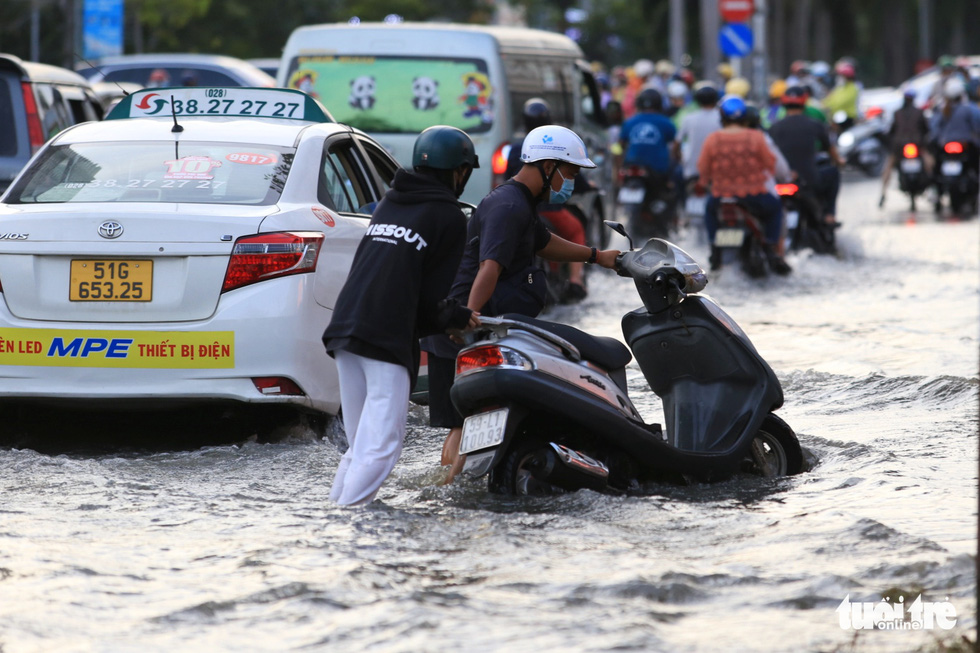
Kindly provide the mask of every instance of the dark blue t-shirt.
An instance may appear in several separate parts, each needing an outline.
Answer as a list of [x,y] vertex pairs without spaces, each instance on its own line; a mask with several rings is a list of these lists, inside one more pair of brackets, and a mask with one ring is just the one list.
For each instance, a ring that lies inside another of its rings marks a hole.
[[500,279],[504,279],[533,265],[536,252],[545,247],[552,235],[538,217],[533,198],[526,186],[518,182],[509,181],[492,190],[481,202],[468,223],[467,240],[462,259],[450,295],[465,304],[482,260],[494,260],[503,268]]
[[626,142],[625,163],[645,166],[656,172],[667,173],[670,168],[670,158],[669,145],[676,137],[676,127],[669,117],[659,114],[646,112],[636,114],[623,124],[620,133],[620,139]]

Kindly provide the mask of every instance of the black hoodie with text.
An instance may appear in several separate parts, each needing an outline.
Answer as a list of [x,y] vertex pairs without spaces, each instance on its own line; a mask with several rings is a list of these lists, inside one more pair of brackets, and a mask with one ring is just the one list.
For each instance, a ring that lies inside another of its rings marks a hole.
[[357,250],[347,279],[339,295],[331,320],[322,337],[328,352],[343,349],[360,356],[402,365],[410,371],[413,381],[417,373],[420,337],[466,326],[470,313],[465,307],[446,300],[461,258],[466,236],[466,220],[452,191],[434,178],[405,170],[397,170],[391,187],[375,210],[368,228]]

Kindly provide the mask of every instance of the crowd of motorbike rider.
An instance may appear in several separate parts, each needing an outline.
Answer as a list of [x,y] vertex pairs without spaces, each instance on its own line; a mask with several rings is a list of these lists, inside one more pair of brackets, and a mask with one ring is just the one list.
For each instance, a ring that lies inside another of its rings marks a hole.
[[[844,163],[835,146],[833,134],[858,117],[859,85],[855,61],[845,57],[835,64],[794,62],[787,77],[771,83],[765,104],[759,108],[750,101],[751,85],[726,63],[718,66],[716,78],[696,81],[687,69],[678,69],[667,61],[639,60],[629,71],[614,70],[602,101],[624,121],[614,131],[614,168],[642,165],[652,171],[651,181],[672,187],[675,200],[682,204],[692,189],[711,193],[703,216],[709,243],[717,222],[718,200],[725,194],[733,194],[760,214],[769,235],[766,246],[771,270],[784,275],[791,271],[784,259],[786,230],[774,182],[797,181],[805,209],[813,212],[815,218],[837,227],[836,201],[840,185],[840,169]],[[764,132],[762,139],[746,135],[729,138],[751,144],[760,157],[729,171],[742,174],[738,184],[726,183],[726,176],[716,176],[726,167],[725,158],[737,155],[725,148],[702,149],[710,134],[726,129],[730,134],[753,128]],[[703,182],[703,168],[716,171],[710,185]],[[840,111],[846,117],[840,127],[830,117]],[[762,155],[761,144],[765,143],[772,156]],[[713,256],[712,263],[716,269],[722,263]]]
[[980,175],[980,77],[971,76],[967,60],[957,60],[945,54],[936,61],[940,69],[940,76],[924,99],[911,85],[903,90],[903,106],[894,112],[888,134],[890,147],[889,155],[882,172],[882,186],[879,206],[884,206],[886,193],[895,162],[901,159],[904,146],[911,144],[922,159],[926,176],[932,180],[935,212],[940,213],[944,191],[938,163],[942,159],[947,143],[959,143],[964,147],[965,173],[975,181]]
[[[646,166],[652,171],[651,182],[669,186],[674,199],[681,207],[700,176],[699,161],[707,135],[728,125],[755,126],[769,133],[791,169],[791,178],[798,184],[802,206],[830,225],[838,226],[836,204],[844,160],[835,145],[836,137],[861,120],[859,101],[862,88],[855,59],[843,57],[832,66],[826,62],[793,61],[785,78],[776,79],[768,87],[765,100],[757,108],[749,99],[752,85],[726,62],[720,65],[711,78],[697,81],[692,73],[667,61],[638,60],[632,67],[614,69],[609,76],[602,75],[605,106],[616,119],[611,130],[616,181],[623,166]],[[942,72],[924,107],[910,87],[905,94],[904,105],[891,116],[883,116],[880,107],[870,110],[891,122],[887,134],[887,159],[882,171],[882,189],[879,205],[883,206],[891,173],[905,143],[915,143],[921,151],[928,176],[936,174],[943,146],[953,140],[964,144],[968,174],[978,175],[980,165],[980,78],[971,77],[964,61],[945,56],[936,61]],[[726,115],[722,107],[737,107],[735,103],[724,104],[730,98],[742,99],[747,109]],[[706,231],[713,226],[715,203],[710,201],[705,214]],[[935,179],[935,209],[941,210],[942,185]],[[781,256],[786,238],[781,238],[774,251]],[[767,173],[777,180],[781,175],[774,169]],[[780,219],[767,212],[766,219]]]

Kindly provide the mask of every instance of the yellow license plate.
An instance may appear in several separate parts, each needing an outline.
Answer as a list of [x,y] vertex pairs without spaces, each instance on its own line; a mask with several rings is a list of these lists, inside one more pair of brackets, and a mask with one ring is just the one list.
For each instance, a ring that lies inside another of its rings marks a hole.
[[120,301],[149,302],[152,298],[152,260],[130,260],[116,259],[98,260],[79,259],[71,261],[70,301]]

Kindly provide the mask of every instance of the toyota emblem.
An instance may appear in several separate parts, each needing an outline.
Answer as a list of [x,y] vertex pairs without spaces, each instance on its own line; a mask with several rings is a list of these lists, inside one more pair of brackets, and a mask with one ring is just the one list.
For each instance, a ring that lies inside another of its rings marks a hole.
[[106,221],[101,224],[98,229],[99,233],[103,238],[112,239],[119,237],[123,232],[123,227],[119,222],[113,221]]

